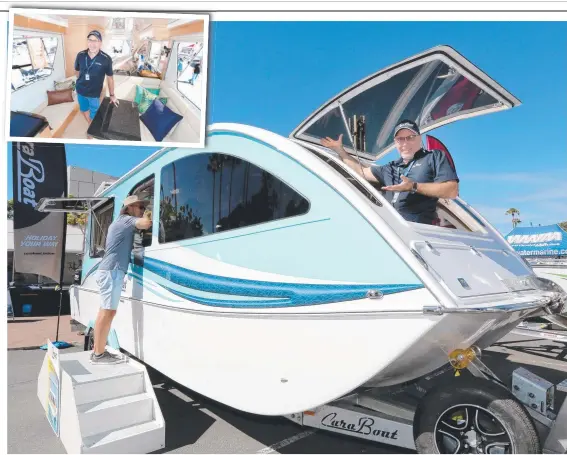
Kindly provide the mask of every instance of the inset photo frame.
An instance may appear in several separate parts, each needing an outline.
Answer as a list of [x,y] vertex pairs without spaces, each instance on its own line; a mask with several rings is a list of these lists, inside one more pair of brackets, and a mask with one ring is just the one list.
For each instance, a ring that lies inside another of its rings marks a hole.
[[91,143],[171,146],[204,147],[205,130],[209,36],[209,16],[205,14],[174,14],[15,8],[10,9],[8,55],[6,130],[8,140],[65,143]]

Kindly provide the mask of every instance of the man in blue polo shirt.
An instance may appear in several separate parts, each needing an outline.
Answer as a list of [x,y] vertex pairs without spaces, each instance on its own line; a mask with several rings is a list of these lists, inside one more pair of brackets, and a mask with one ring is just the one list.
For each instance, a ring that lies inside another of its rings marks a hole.
[[439,150],[428,151],[423,148],[420,131],[416,123],[410,120],[402,120],[396,126],[394,132],[394,140],[401,157],[384,165],[363,166],[362,171],[359,163],[345,151],[342,145],[342,134],[336,141],[328,137],[321,140],[321,144],[337,152],[342,161],[370,182],[378,182],[386,192],[385,197],[407,221],[429,224],[434,224],[437,219],[436,206],[439,198],[452,199],[458,197],[459,187],[459,181],[456,172],[450,164],[445,154]]
[[88,35],[87,40],[88,48],[78,53],[75,62],[75,68],[77,79],[76,85],[77,97],[81,113],[83,114],[89,125],[94,118],[100,105],[100,97],[103,87],[105,77],[108,77],[108,85],[110,93],[110,101],[118,106],[118,101],[114,94],[114,85],[112,63],[112,58],[107,54],[101,50],[102,42],[102,35],[97,30],[93,30]]

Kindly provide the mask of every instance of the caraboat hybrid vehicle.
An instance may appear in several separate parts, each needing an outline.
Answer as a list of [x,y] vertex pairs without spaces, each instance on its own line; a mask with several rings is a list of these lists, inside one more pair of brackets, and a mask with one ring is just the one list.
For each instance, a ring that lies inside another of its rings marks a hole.
[[[479,361],[479,352],[509,333],[524,319],[538,314],[562,314],[566,294],[551,282],[538,278],[487,220],[461,199],[438,201],[439,226],[406,222],[376,188],[361,178],[319,143],[322,137],[344,135],[348,151],[367,165],[394,151],[393,128],[402,117],[416,120],[424,133],[450,122],[519,106],[520,101],[450,47],[440,46],[384,69],[347,88],[304,120],[288,138],[255,127],[229,123],[210,126],[205,149],[166,148],[159,151],[91,199],[41,201],[39,210],[90,210],[80,282],[71,288],[72,318],[91,328],[100,304],[96,276],[109,225],[119,214],[124,197],[137,193],[148,199],[153,216],[153,229],[138,234],[113,329],[120,347],[186,387],[239,410],[262,415],[286,415],[298,422],[420,450],[450,453],[474,446],[488,453],[531,452],[540,450],[530,414]],[[413,382],[449,365],[453,369],[467,366],[484,379],[470,378],[468,372],[443,387],[451,394],[438,399],[436,388],[419,402],[428,404],[431,413],[422,414],[419,407],[402,414],[396,406],[374,412],[366,399],[366,414],[327,405],[361,390],[378,390]],[[510,400],[509,407],[490,405],[495,400]],[[549,403],[540,412],[548,417]]]

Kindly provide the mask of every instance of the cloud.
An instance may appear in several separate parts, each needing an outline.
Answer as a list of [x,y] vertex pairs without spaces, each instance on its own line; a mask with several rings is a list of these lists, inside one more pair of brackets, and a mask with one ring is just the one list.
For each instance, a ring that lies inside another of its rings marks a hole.
[[555,200],[551,200],[542,202],[538,205],[541,215],[541,224],[555,223],[567,221],[567,197],[563,197],[561,201]]
[[489,173],[469,173],[459,174],[460,180],[463,181],[485,181],[508,182],[515,182],[524,184],[542,186],[542,185],[561,184],[565,182],[565,176],[567,173],[567,169],[562,169],[552,168],[552,170],[544,172],[497,172],[497,171]]
[[527,201],[536,201],[538,202],[552,200],[567,200],[567,182],[556,182],[547,180],[542,181],[536,187],[534,184],[534,191],[537,187],[541,188],[532,193],[518,196],[513,196],[511,200],[524,202]]
[[[514,207],[520,211],[521,226],[530,226],[530,221],[535,226],[552,224],[567,220],[567,183],[564,176],[567,172],[554,168],[549,172],[474,173],[462,175],[461,182],[471,181],[486,182],[483,186],[492,190],[490,198],[477,198],[478,203],[469,201],[492,225],[502,233],[506,234],[512,229],[511,216],[505,214],[509,208]],[[498,204],[491,206],[490,201]],[[502,186],[496,183],[503,182]]]
[[[474,180],[487,181],[497,181],[516,182],[523,183],[533,181],[534,178],[538,179],[537,174],[530,173],[526,172],[502,173],[495,172],[493,173],[477,173],[463,174],[459,175],[461,181],[470,181]],[[539,178],[549,178],[548,174],[540,173]]]
[[[517,173],[480,173],[466,174],[461,178],[461,182],[475,181],[496,182],[505,182],[513,184],[497,190],[499,197],[501,203],[515,205],[519,202],[535,202],[540,203],[544,201],[561,200],[567,200],[567,183],[565,180],[564,173],[529,173],[519,172]],[[521,184],[521,188],[514,188],[514,183]]]

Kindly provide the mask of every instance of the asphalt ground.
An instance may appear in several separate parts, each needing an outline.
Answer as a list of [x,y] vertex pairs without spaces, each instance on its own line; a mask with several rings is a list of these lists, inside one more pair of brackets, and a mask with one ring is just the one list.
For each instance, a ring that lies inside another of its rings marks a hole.
[[[404,449],[383,445],[345,436],[298,426],[282,417],[265,417],[243,413],[208,399],[173,382],[154,370],[148,368],[157,398],[166,422],[166,448],[157,453],[313,453],[408,453]],[[66,453],[64,447],[52,431],[37,397],[37,378],[46,351],[38,350],[15,350],[8,353],[8,453]],[[522,366],[556,384],[567,378],[567,344],[554,341],[527,338],[519,335],[510,334],[483,353],[483,361],[505,382],[509,383],[512,371]],[[560,406],[566,395],[559,391],[556,395],[556,404]],[[77,351],[81,348],[68,348],[64,352]]]

